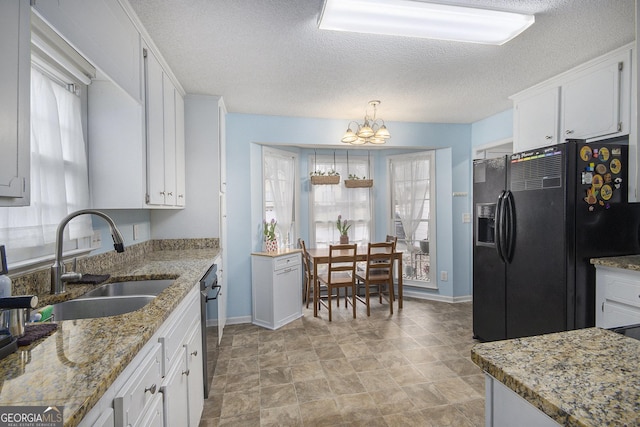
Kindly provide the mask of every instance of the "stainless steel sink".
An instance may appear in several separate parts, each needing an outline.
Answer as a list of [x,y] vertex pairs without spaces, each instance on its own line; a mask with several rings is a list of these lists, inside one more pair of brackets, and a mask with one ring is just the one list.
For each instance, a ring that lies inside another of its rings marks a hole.
[[169,286],[174,283],[174,279],[162,279],[158,280],[149,280],[131,281],[108,283],[90,291],[77,299],[83,299],[100,297],[121,296],[146,295],[156,296]]
[[67,301],[53,305],[53,321],[94,318],[119,315],[137,310],[143,307],[153,300],[156,296],[146,295],[137,295],[133,296],[115,296],[95,298],[78,299]]

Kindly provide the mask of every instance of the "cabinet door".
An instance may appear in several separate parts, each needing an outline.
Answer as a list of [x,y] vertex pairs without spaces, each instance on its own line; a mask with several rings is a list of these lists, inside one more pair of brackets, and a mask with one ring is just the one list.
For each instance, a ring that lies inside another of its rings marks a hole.
[[280,270],[275,273],[273,288],[274,320],[275,328],[282,326],[302,316],[302,291],[301,274],[300,265]]
[[175,159],[176,163],[175,170],[176,192],[177,190],[176,205],[179,206],[185,206],[186,201],[185,197],[186,191],[186,184],[185,180],[186,176],[185,151],[185,123],[184,100],[177,90],[175,92],[175,132],[176,136],[175,141]]
[[560,88],[557,86],[524,99],[517,100],[515,104],[514,117],[514,144],[513,148],[514,152],[518,152],[541,147],[558,143],[559,101],[559,96]]
[[173,366],[165,380],[162,390],[164,398],[164,421],[166,426],[186,426],[188,418],[188,371],[186,365],[186,356],[183,354]]
[[164,105],[163,72],[159,62],[151,50],[145,48],[145,94],[147,154],[147,177],[148,203],[154,205],[165,205],[164,160]]
[[141,427],[164,427],[163,403],[163,399],[161,394],[157,394],[153,399],[148,406],[147,412],[141,421],[138,425]]
[[164,177],[165,205],[175,206],[177,197],[176,190],[176,95],[176,90],[167,75],[163,73],[163,88],[164,92],[163,101],[164,109],[163,113],[164,119]]
[[28,0],[4,1],[0,3],[0,50],[4,59],[0,63],[0,206],[24,206],[29,204],[30,130],[29,126],[30,104],[30,9]]
[[620,109],[620,95],[621,73],[623,69],[623,62],[609,62],[593,68],[577,78],[563,85],[562,90],[563,116],[563,138],[579,138],[583,139],[614,134],[621,130]]
[[226,112],[226,108],[223,99],[221,98],[218,103],[218,149],[219,171],[219,180],[220,192],[225,193],[226,191]]
[[191,329],[191,334],[185,346],[186,351],[188,375],[188,398],[189,420],[189,426],[198,427],[200,419],[202,414],[204,402],[203,353],[202,343],[201,326],[200,321],[197,321]]

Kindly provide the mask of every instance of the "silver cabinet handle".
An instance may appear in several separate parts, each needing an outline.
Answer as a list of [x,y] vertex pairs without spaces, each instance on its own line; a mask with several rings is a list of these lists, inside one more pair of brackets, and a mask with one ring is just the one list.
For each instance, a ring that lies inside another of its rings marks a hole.
[[164,195],[163,196],[166,194],[164,193],[166,192],[162,191],[161,190],[160,195]]
[[153,384],[151,387],[145,388],[144,393],[145,391],[145,393],[149,391],[151,394],[155,394],[156,390],[156,384]]
[[548,136],[545,136],[546,141],[547,140],[551,140],[553,137],[550,135],[546,135]]
[[574,130],[567,130],[564,132],[568,135],[573,134],[574,132]]
[[183,194],[179,194],[178,197],[178,198],[182,198],[185,196]]
[[182,376],[183,375],[189,376],[190,371],[188,368],[187,370],[182,372]]
[[197,356],[198,352],[197,350],[194,351],[190,354],[193,356]]
[[172,192],[168,192],[168,196],[172,196],[174,194]]

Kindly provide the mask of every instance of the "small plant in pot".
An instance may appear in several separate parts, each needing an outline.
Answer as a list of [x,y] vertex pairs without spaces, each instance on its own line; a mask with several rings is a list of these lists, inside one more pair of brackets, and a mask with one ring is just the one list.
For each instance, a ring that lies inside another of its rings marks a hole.
[[263,226],[263,233],[265,237],[265,246],[267,252],[273,252],[277,251],[278,247],[278,243],[277,243],[275,230],[277,222],[274,218],[270,222],[264,221]]
[[349,242],[348,231],[352,224],[348,224],[348,220],[346,220],[342,221],[342,216],[340,215],[339,214],[336,224],[338,230],[340,234],[340,244],[348,244]]

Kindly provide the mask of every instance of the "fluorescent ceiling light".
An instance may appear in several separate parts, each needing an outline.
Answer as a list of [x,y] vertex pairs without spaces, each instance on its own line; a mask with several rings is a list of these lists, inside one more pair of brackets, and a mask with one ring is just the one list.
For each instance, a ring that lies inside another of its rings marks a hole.
[[407,0],[326,0],[318,23],[319,29],[375,34],[404,36],[465,42],[501,45],[514,38],[535,22],[535,16],[508,12]]

